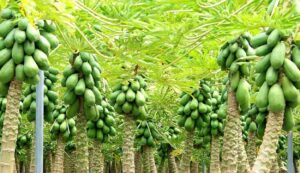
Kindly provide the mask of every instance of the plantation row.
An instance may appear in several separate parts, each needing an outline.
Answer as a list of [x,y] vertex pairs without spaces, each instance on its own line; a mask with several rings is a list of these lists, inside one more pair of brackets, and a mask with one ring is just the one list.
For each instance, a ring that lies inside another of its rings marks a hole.
[[[140,72],[138,66],[132,74],[132,78],[124,80],[107,91],[104,80],[101,76],[102,70],[95,54],[75,49],[67,58],[69,63],[62,72],[49,64],[48,57],[59,44],[56,34],[56,24],[49,20],[39,20],[35,24],[14,10],[4,8],[1,13],[0,34],[0,122],[2,131],[0,165],[0,172],[10,173],[19,172],[34,172],[34,136],[31,130],[35,120],[37,106],[36,97],[36,88],[39,81],[39,71],[44,70],[44,110],[45,130],[52,140],[46,142],[44,148],[45,172],[62,173],[72,172],[83,173],[91,172],[160,173],[194,173],[199,172],[200,161],[192,153],[196,150],[208,150],[209,161],[202,160],[201,164],[206,165],[212,173],[263,173],[278,172],[280,167],[287,167],[281,163],[286,161],[286,141],[286,132],[294,131],[299,135],[300,123],[294,120],[296,108],[300,103],[300,42],[293,39],[292,35],[270,28],[255,36],[245,33],[233,40],[227,42],[222,46],[216,61],[226,75],[223,80],[199,79],[198,87],[191,89],[191,92],[182,92],[178,97],[178,109],[176,117],[168,127],[163,127],[161,122],[157,122],[148,111],[147,106],[151,99],[149,95],[151,83],[147,75]],[[295,166],[299,170],[300,151],[297,145],[294,151]],[[57,94],[57,87],[64,87],[64,95]],[[122,138],[122,143],[116,144],[116,140]],[[117,147],[106,148],[109,144]]]

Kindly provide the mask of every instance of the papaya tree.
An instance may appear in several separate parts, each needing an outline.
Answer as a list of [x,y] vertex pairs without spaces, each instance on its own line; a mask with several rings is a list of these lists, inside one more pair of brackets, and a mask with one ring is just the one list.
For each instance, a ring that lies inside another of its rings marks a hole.
[[64,159],[64,172],[67,173],[74,173],[76,168],[75,165],[75,153],[76,147],[73,141],[68,141],[65,146],[65,154],[66,152]]
[[99,111],[99,118],[93,121],[91,121],[91,120],[87,122],[87,133],[88,137],[92,140],[91,143],[91,149],[89,153],[90,157],[90,172],[93,173],[103,173],[104,169],[104,156],[103,156],[101,148],[102,144],[108,141],[109,136],[114,136],[116,135],[115,122],[115,116],[114,109],[108,102],[104,96],[99,106],[97,103],[97,108]]
[[[245,149],[242,143],[242,133],[240,117],[240,109],[243,111],[247,111],[250,106],[250,86],[246,79],[250,72],[249,62],[247,64],[247,57],[255,54],[254,49],[250,45],[249,41],[251,36],[246,33],[233,40],[228,42],[222,46],[221,50],[217,58],[217,62],[222,69],[228,71],[229,75],[228,74],[229,83],[227,89],[227,103],[228,107],[227,112],[227,122],[224,131],[223,145],[222,156],[223,160],[222,164],[221,171],[225,173],[233,173],[237,172],[238,164],[238,157],[240,153],[243,161],[247,161],[247,156],[245,153]],[[244,168],[249,170],[249,167]],[[239,153],[236,151],[240,151]]]
[[[201,120],[206,122],[205,125],[207,125],[211,122],[208,113],[212,111],[211,102],[210,97],[211,99],[211,90],[209,86],[209,81],[204,80],[200,80],[200,88],[196,89],[190,94],[186,93],[182,93],[180,100],[180,107],[177,112],[179,115],[178,125],[185,128],[187,132],[187,136],[185,142],[184,151],[180,162],[179,171],[185,173],[189,171],[193,147],[193,142],[195,127],[201,128],[201,126],[197,126],[200,124]],[[202,129],[205,129],[204,125]]]
[[86,127],[87,121],[91,120],[95,121],[99,118],[100,114],[96,104],[101,104],[102,98],[100,91],[101,84],[100,79],[101,70],[95,55],[85,52],[81,52],[75,51],[69,58],[69,63],[71,64],[66,67],[63,73],[63,78],[61,82],[62,86],[67,89],[63,97],[64,103],[68,106],[66,112],[66,116],[68,119],[77,116],[76,122],[77,130],[77,135],[75,136],[76,152],[76,172],[81,172],[81,173],[89,171],[88,148],[88,141]]
[[1,82],[0,87],[2,97],[7,95],[7,105],[4,120],[4,129],[2,137],[1,159],[0,166],[1,172],[11,172],[15,170],[15,160],[14,156],[18,131],[18,127],[19,121],[18,117],[19,113],[19,104],[21,97],[22,83],[25,82],[31,84],[35,84],[39,81],[38,70],[46,70],[49,68],[48,57],[50,50],[56,47],[58,43],[57,37],[50,32],[55,32],[56,26],[50,21],[46,21],[42,20],[38,21],[38,26],[34,26],[33,23],[29,23],[29,20],[18,12],[7,8],[2,10],[1,17],[3,20],[0,25],[1,48],[0,77]]
[[158,171],[157,170],[154,158],[154,152],[155,142],[160,140],[161,138],[154,123],[151,119],[147,118],[147,120],[142,121],[138,122],[137,128],[136,141],[138,146],[142,148],[141,149],[143,154],[143,164],[144,172],[146,173],[148,172],[155,173]]
[[[46,70],[44,72],[44,120],[49,123],[52,123],[53,119],[53,117],[52,112],[53,112],[58,101],[58,95],[54,88],[55,83],[57,80],[57,76],[59,72],[56,68],[50,67]],[[36,116],[36,89],[37,85],[27,85],[24,90],[23,93],[24,101],[23,99],[22,113],[26,115],[29,122],[33,122],[34,123]],[[35,146],[35,142],[33,142],[31,147],[30,150],[32,151],[31,160],[32,161],[31,166],[31,171],[32,173],[35,169],[35,165],[34,160],[35,156],[34,151]],[[33,136],[33,141],[35,141],[35,136]],[[35,128],[34,124],[32,124],[33,128]]]
[[135,125],[135,119],[142,119],[146,116],[146,112],[145,105],[147,98],[145,91],[147,85],[143,77],[138,75],[137,76],[114,87],[113,92],[110,97],[111,104],[113,104],[116,112],[120,114],[124,115],[124,122],[123,127],[124,125],[123,147],[122,166],[124,170],[122,171],[130,173],[134,173],[135,169],[134,160],[134,139],[135,133],[134,135]]
[[258,76],[256,80],[257,85],[260,86],[259,92],[257,93],[256,100],[256,106],[261,110],[268,110],[267,121],[265,131],[258,155],[252,169],[253,172],[269,172],[272,166],[272,163],[277,159],[276,149],[282,127],[288,131],[292,129],[294,125],[294,118],[292,112],[292,108],[297,106],[300,100],[298,86],[300,74],[299,66],[300,50],[297,45],[297,41],[293,43],[292,38],[275,29],[268,29],[268,30],[253,37],[250,42],[252,46],[256,48],[256,55],[261,57],[256,66],[256,72]]
[[75,125],[75,120],[72,118],[68,119],[66,116],[66,107],[63,105],[57,105],[54,112],[53,113],[53,118],[54,120],[50,130],[51,138],[57,141],[55,154],[54,157],[54,162],[53,160],[54,165],[53,168],[54,168],[53,172],[62,173],[63,173],[64,169],[64,153],[65,143],[68,141],[72,140],[75,135],[76,135],[77,129]]

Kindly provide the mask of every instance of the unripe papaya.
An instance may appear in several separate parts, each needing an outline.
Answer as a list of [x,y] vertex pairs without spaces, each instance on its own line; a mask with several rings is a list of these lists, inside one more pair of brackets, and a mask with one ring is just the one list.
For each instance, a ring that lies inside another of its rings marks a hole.
[[285,58],[286,48],[284,42],[279,42],[281,43],[278,43],[272,51],[270,60],[271,64],[274,69],[278,69],[283,65]]
[[269,105],[268,108],[270,111],[275,113],[280,112],[284,110],[286,105],[284,95],[281,86],[278,84],[274,84],[270,89],[269,91],[268,98]]

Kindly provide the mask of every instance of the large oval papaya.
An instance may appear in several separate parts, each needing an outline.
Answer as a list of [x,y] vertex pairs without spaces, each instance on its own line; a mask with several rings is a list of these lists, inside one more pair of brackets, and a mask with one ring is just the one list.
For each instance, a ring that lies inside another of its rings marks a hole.
[[268,97],[269,106],[268,107],[269,111],[276,113],[280,112],[284,110],[286,105],[284,96],[283,91],[280,85],[279,84],[275,84],[270,88],[269,92]]
[[278,69],[283,65],[285,58],[286,48],[284,42],[281,42],[277,44],[272,51],[270,60],[271,64],[274,69]]
[[286,58],[284,61],[284,70],[285,74],[290,80],[295,82],[300,81],[300,71],[296,65],[290,60]]
[[297,99],[298,96],[299,98],[299,91],[297,89],[289,79],[285,76],[284,75],[281,81],[282,87],[282,88],[284,95],[285,99],[288,101],[293,101]]
[[259,108],[263,108],[268,106],[268,99],[269,87],[267,83],[265,81],[264,83],[259,90],[258,94],[257,92],[256,101],[256,106]]

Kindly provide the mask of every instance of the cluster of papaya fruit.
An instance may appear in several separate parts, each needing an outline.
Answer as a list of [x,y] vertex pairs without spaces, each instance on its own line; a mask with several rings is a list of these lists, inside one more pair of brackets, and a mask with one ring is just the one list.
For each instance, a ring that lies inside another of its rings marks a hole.
[[135,78],[118,85],[113,88],[113,92],[110,96],[110,101],[113,106],[114,104],[114,107],[117,113],[121,114],[130,115],[137,119],[144,119],[146,115],[146,111],[145,104],[147,99],[147,95],[145,91],[147,85],[143,77],[138,75]]
[[99,114],[100,114],[99,118],[93,121],[91,120],[87,122],[87,133],[89,138],[99,140],[97,141],[105,142],[107,141],[109,136],[115,136],[116,134],[115,123],[116,125],[115,119],[115,115],[114,108],[110,105],[106,99],[103,99],[100,105],[97,105],[97,109],[99,110]]
[[52,139],[57,139],[60,135],[66,141],[72,140],[75,135],[76,135],[77,129],[75,125],[76,125],[74,118],[67,118],[66,113],[67,109],[65,105],[57,105],[54,112],[53,113],[53,117],[54,121],[52,125],[50,130]]
[[156,140],[160,140],[161,138],[161,137],[158,132],[155,126],[154,122],[153,122],[150,120],[145,120],[143,121],[138,121],[137,124],[136,141],[139,146],[147,146],[154,147],[155,143]]
[[247,141],[249,132],[250,133],[254,133],[259,138],[257,139],[262,139],[262,137],[263,137],[266,125],[268,111],[264,110],[259,110],[257,106],[254,103],[249,110],[243,115],[241,117],[241,121],[243,129],[243,138],[246,142]]
[[[294,124],[293,116],[290,109],[296,106],[300,103],[300,95],[299,91],[300,85],[300,50],[296,41],[291,44],[287,41],[285,36],[277,29],[270,29],[265,32],[261,33],[256,36],[252,37],[252,46],[257,48],[255,50],[264,48],[264,51],[256,51],[257,55],[263,57],[256,63],[255,70],[258,74],[256,80],[256,84],[260,87],[259,91],[256,96],[256,105],[260,110],[265,109],[275,113],[285,111],[284,121],[284,125],[286,130],[290,130],[293,128]],[[289,47],[292,47],[292,51],[288,50]]]
[[255,50],[250,46],[251,36],[246,33],[241,36],[233,40],[228,42],[223,45],[217,58],[217,62],[221,67],[221,68],[225,70],[229,70],[230,80],[230,86],[232,90],[236,92],[236,98],[238,103],[241,110],[245,110],[249,109],[250,105],[250,85],[245,79],[250,73],[250,66],[245,57],[255,55]]
[[200,132],[200,136],[213,136],[222,135],[224,131],[224,127],[227,114],[227,108],[226,103],[223,103],[220,95],[217,89],[213,89],[212,92],[212,98],[214,98],[219,101],[213,106],[213,111],[203,116],[205,117],[202,118],[200,117],[197,123],[197,127],[199,128]]
[[179,134],[180,136],[181,130],[176,127],[172,126],[171,127],[170,126],[165,134],[168,140],[172,140],[170,141],[178,139]]
[[67,153],[72,152],[76,150],[76,146],[74,142],[72,141],[68,141],[65,146],[65,150]]
[[30,147],[31,146],[32,138],[32,134],[28,132],[27,133],[19,135],[17,138],[17,147],[20,148]]
[[58,40],[55,35],[51,34],[56,30],[56,25],[52,22],[48,20],[42,20],[38,21],[37,25],[38,27],[32,25],[26,18],[20,17],[16,12],[9,9],[3,9],[1,13],[1,18],[4,19],[2,23],[0,23],[0,58],[0,82],[0,95],[4,96],[7,94],[9,82],[15,79],[34,85],[39,81],[38,70],[47,70],[49,67],[48,56],[51,50],[58,46]]
[[101,104],[102,96],[99,88],[101,87],[100,77],[101,71],[99,63],[98,63],[95,55],[85,52],[74,52],[69,58],[70,65],[66,67],[63,73],[63,78],[61,83],[63,87],[66,87],[67,89],[63,98],[65,104],[69,106],[66,113],[67,117],[70,118],[76,116],[80,109],[83,109],[85,117],[89,120],[97,120],[100,115],[99,111],[97,108],[97,104]]
[[281,153],[279,152],[284,150],[285,152],[286,150],[286,148],[285,148],[287,145],[287,136],[286,136],[282,134],[279,136],[279,137],[277,149],[277,153]]
[[168,157],[168,154],[171,146],[169,145],[171,144],[165,143],[160,143],[160,144],[157,148],[157,152],[160,157],[160,158],[164,159]]
[[178,116],[179,114],[178,124],[180,127],[184,127],[187,131],[193,131],[198,123],[202,118],[200,117],[203,117],[203,119],[208,120],[207,118],[204,118],[208,113],[212,111],[212,104],[216,104],[218,100],[212,99],[211,98],[211,90],[209,86],[209,82],[205,80],[201,80],[200,83],[200,87],[194,90],[191,94],[183,92],[180,97],[180,105],[181,105],[177,111]]
[[[56,75],[60,72],[56,69],[51,67],[46,71],[44,72],[45,76],[44,81],[44,120],[51,123],[53,120],[52,112],[53,112],[57,103],[57,101],[58,95],[54,89],[55,81],[56,83],[57,79]],[[23,102],[23,108],[22,112],[27,114],[27,119],[31,122],[35,120],[36,112],[36,89],[37,85],[28,85],[23,92],[24,101]]]

